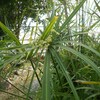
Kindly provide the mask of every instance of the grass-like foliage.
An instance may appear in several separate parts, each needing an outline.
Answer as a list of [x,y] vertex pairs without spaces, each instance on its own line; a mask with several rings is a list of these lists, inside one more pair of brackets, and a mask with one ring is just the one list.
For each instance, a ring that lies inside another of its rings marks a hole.
[[[33,69],[33,73],[26,91],[21,91],[20,89],[16,88],[19,91],[24,95],[18,96],[18,95],[14,93],[12,94],[8,92],[1,89],[0,90],[3,92],[8,93],[19,98],[25,99],[28,100],[34,100],[33,95],[31,91],[32,85],[33,80],[34,82],[34,78],[37,78],[39,85],[38,92],[36,92],[36,100],[93,100],[99,100],[100,98],[100,37],[99,33],[98,36],[94,35],[89,35],[93,29],[98,27],[100,23],[100,16],[98,19],[98,13],[94,12],[93,10],[93,14],[85,11],[89,10],[84,8],[84,4],[86,7],[87,0],[81,0],[81,2],[76,1],[76,6],[74,5],[69,1],[67,6],[66,4],[66,0],[65,0],[65,4],[62,0],[58,0],[58,4],[55,4],[57,3],[51,1],[51,5],[46,9],[48,10],[46,11],[51,10],[49,17],[44,23],[48,26],[44,26],[44,30],[39,29],[38,24],[36,27],[40,33],[35,39],[31,40],[31,42],[27,44],[22,44],[19,39],[17,39],[13,32],[9,29],[2,23],[0,21],[0,26],[3,31],[6,35],[7,37],[0,41],[0,75],[5,81],[7,77],[10,77],[13,71],[20,62],[24,61],[23,63],[27,61],[30,63]],[[94,0],[95,8],[97,12],[98,12],[100,7],[97,2],[98,1]],[[91,21],[92,16],[93,17],[97,17],[91,22],[88,21]],[[87,21],[89,15],[90,17],[91,20],[88,20]],[[31,38],[33,33],[34,36],[34,32],[32,31]],[[36,30],[35,33],[39,34]],[[19,67],[18,66],[17,70],[21,68]],[[85,23],[91,23],[92,24],[87,24]],[[85,13],[86,15],[87,17],[85,17]],[[69,6],[72,5],[72,7]],[[65,11],[68,10],[68,12]]]

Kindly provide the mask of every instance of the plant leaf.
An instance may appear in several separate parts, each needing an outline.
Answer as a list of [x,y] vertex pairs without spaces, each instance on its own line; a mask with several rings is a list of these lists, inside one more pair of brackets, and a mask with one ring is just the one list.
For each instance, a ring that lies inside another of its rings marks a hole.
[[70,43],[79,45],[91,51],[96,54],[96,55],[100,57],[100,53],[94,49],[88,46],[78,42],[74,41],[62,40],[64,41],[59,41],[57,42],[62,44],[65,43]]
[[79,52],[78,52],[73,49],[72,48],[60,45],[57,46],[68,51],[74,54],[83,60],[89,65],[91,66],[96,73],[100,76],[100,70],[96,64],[88,58]]
[[70,86],[70,88],[71,88],[75,98],[75,100],[79,100],[79,97],[74,86],[72,81],[68,72],[63,64],[63,63],[57,52],[53,49],[50,48],[50,49],[52,56],[54,56],[56,61],[58,64],[64,75]]
[[44,66],[43,77],[42,90],[42,100],[51,100],[50,97],[50,69],[49,71],[50,67],[50,53],[49,55],[48,50],[45,57]]
[[59,17],[55,16],[54,17],[51,21],[50,23],[46,28],[42,34],[41,38],[39,38],[44,40],[46,37],[47,39],[47,37],[49,34],[55,22],[56,22],[58,18]]
[[75,15],[83,5],[84,4],[86,0],[82,0],[78,6],[77,5],[75,9],[65,21],[60,28],[60,30],[61,32],[64,28],[65,30],[66,25],[68,25],[68,24]]
[[99,12],[100,12],[100,7],[96,1],[97,0],[94,0],[95,3]]
[[5,33],[6,34],[15,41],[17,45],[21,45],[21,43],[20,42],[14,34],[14,33],[9,30],[2,22],[0,22],[0,26],[1,28]]

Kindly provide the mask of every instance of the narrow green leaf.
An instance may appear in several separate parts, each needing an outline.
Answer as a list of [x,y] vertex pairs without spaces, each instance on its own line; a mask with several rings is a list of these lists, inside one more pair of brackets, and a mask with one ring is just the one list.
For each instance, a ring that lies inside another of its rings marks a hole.
[[15,41],[17,45],[20,45],[20,42],[14,34],[14,33],[9,30],[2,22],[0,22],[0,26],[1,28],[5,33],[6,34]]
[[42,90],[42,100],[51,100],[50,97],[50,55],[47,51],[45,58],[44,65],[43,77]]
[[53,57],[54,55],[55,59],[63,73],[70,86],[70,88],[71,88],[75,98],[75,100],[79,100],[79,97],[74,86],[72,81],[68,72],[63,64],[63,63],[57,52],[53,49],[50,48],[50,51]]
[[91,51],[96,54],[96,55],[100,57],[100,53],[94,49],[88,46],[78,42],[74,41],[62,40],[64,41],[59,41],[57,42],[62,44],[65,43],[70,43],[79,45]]
[[[10,47],[0,48],[0,50],[12,50],[17,49],[15,50],[20,49],[30,48],[34,45],[28,44],[24,44],[19,46],[14,46]],[[27,51],[26,50],[26,52],[27,52]]]
[[10,57],[8,57],[10,58],[6,60],[1,63],[0,64],[0,68],[2,68],[6,66],[10,63],[19,59],[23,58],[24,56],[24,54],[18,54]]
[[65,25],[69,25],[68,24],[75,15],[83,5],[84,4],[86,0],[82,0],[78,6],[76,6],[76,7],[72,13],[70,15],[65,21],[60,28],[60,32],[61,31],[67,26]]
[[55,28],[55,30],[59,30],[59,26],[60,24],[61,18],[63,15],[64,11],[62,11],[60,16],[58,16],[58,19],[56,23],[55,24],[54,30]]
[[96,24],[100,22],[100,20],[98,20],[94,23],[87,29],[86,30],[85,32],[87,32],[91,30],[93,27],[94,29],[94,26],[98,25]]
[[94,1],[99,12],[100,12],[100,7],[96,1],[97,0],[94,0]]
[[[27,99],[25,100],[27,100],[30,94],[30,93],[32,86],[34,78],[34,76],[36,72],[36,67],[35,70],[33,68],[34,72],[32,75],[28,89],[26,97]],[[30,59],[30,64],[31,62],[32,67],[34,67],[33,61]]]
[[74,54],[83,60],[89,65],[91,66],[96,73],[100,76],[100,70],[96,64],[88,58],[86,57],[88,56],[85,56],[79,52],[78,52],[73,49],[72,48],[60,45],[57,46],[68,51]]
[[79,80],[75,80],[76,84],[77,83],[83,84],[88,85],[86,84],[91,85],[91,84],[94,85],[100,85],[100,82],[96,81],[91,81]]
[[54,17],[51,21],[50,23],[46,28],[42,34],[41,38],[39,38],[44,40],[46,37],[47,39],[47,37],[49,34],[55,22],[56,22],[58,18],[59,17],[55,16]]
[[89,96],[84,100],[93,100],[91,99],[97,96],[100,96],[100,93],[96,93],[94,94],[93,92],[93,94]]

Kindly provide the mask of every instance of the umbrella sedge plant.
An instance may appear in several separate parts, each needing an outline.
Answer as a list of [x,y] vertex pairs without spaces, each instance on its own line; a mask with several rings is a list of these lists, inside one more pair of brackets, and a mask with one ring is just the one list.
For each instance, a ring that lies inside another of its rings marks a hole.
[[[88,29],[84,29],[85,25],[83,19],[82,22],[82,26],[80,31],[73,31],[76,33],[74,34],[67,34],[71,29],[74,30],[77,28],[80,29],[75,23],[77,23],[73,21],[75,20],[75,16],[78,17],[77,13],[81,10],[83,11],[84,8],[82,8],[84,4],[87,0],[83,0],[77,4],[69,15],[63,19],[64,15],[63,16],[64,10],[61,11],[61,15],[56,16],[56,11],[60,9],[58,8],[60,7],[56,8],[52,5],[54,9],[53,8],[52,13],[49,19],[49,23],[35,40],[31,41],[31,43],[27,44],[21,44],[19,40],[16,37],[13,32],[10,31],[4,24],[0,22],[0,26],[1,28],[9,38],[13,40],[14,45],[10,45],[7,47],[3,46],[0,48],[2,56],[0,64],[0,69],[6,68],[5,67],[9,64],[15,63],[15,64],[24,59],[25,61],[29,61],[33,69],[33,74],[31,78],[29,86],[27,90],[28,91],[23,92],[23,98],[27,100],[34,99],[31,94],[32,82],[36,76],[39,84],[39,90],[40,94],[37,93],[37,99],[46,100],[69,100],[67,99],[74,100],[81,100],[93,98],[94,100],[98,100],[98,96],[100,91],[98,88],[100,88],[100,84],[99,86],[100,80],[100,65],[99,61],[100,57],[99,47],[100,46],[95,44],[97,43],[99,44],[99,41],[95,41],[91,35],[90,37],[87,33],[96,26],[99,22],[100,21],[97,21],[88,27]],[[40,61],[42,64],[42,69],[38,73],[36,69],[40,69],[39,66]],[[13,95],[17,97],[17,96],[18,95],[9,93],[9,94]],[[96,1],[95,1],[97,8],[99,7]],[[12,51],[15,50],[15,53],[8,51]],[[84,19],[84,16],[81,16],[81,18]],[[43,75],[39,76],[39,73],[42,74]],[[10,70],[7,73],[11,73]],[[7,76],[9,74],[6,74],[5,78]],[[58,1],[62,3],[60,0]],[[7,93],[6,90],[5,93]],[[81,12],[84,13],[86,12]]]

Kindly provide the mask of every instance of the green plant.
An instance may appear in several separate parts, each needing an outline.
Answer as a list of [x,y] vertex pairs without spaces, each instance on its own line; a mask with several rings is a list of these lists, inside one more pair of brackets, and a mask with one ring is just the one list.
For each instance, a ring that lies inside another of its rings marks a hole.
[[[29,61],[33,69],[34,73],[33,73],[31,78],[29,87],[25,93],[21,92],[25,95],[23,96],[27,100],[31,98],[33,99],[31,96],[31,89],[32,83],[35,77],[36,77],[38,81],[40,86],[39,89],[39,95],[38,99],[47,100],[78,100],[91,99],[98,100],[100,93],[99,79],[100,77],[100,62],[99,43],[99,39],[95,40],[93,37],[88,35],[87,33],[95,27],[99,22],[99,20],[98,20],[87,28],[85,28],[85,24],[84,22],[85,18],[83,15],[86,12],[83,12],[82,11],[82,16],[79,15],[81,22],[76,20],[75,21],[75,16],[78,17],[77,13],[81,11],[81,7],[83,11],[85,11],[84,10],[83,6],[86,1],[87,0],[83,0],[75,7],[73,7],[74,10],[67,17],[63,15],[63,13],[62,8],[60,12],[61,14],[58,16],[56,16],[56,11],[60,9],[59,7],[52,10],[52,13],[47,23],[49,22],[49,23],[42,33],[42,31],[40,31],[41,34],[37,37],[31,43],[27,44],[21,44],[20,42],[12,32],[4,25],[0,22],[0,26],[5,33],[12,39],[13,43],[13,45],[7,45],[7,47],[2,47],[0,48],[2,56],[0,64],[0,69],[1,69],[5,68],[8,64],[12,64],[11,69],[21,60]],[[8,77],[10,71],[8,71],[6,75],[3,76]],[[41,69],[39,63],[42,63],[41,67],[43,67]],[[78,28],[77,24],[78,22],[79,26]],[[61,0],[59,0],[61,3],[62,4]],[[14,50],[14,53],[11,52]],[[98,6],[96,2],[97,8]],[[36,71],[39,70],[39,72]],[[41,74],[43,75],[38,75]]]

